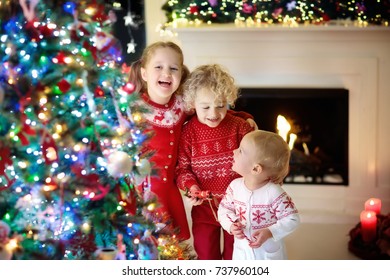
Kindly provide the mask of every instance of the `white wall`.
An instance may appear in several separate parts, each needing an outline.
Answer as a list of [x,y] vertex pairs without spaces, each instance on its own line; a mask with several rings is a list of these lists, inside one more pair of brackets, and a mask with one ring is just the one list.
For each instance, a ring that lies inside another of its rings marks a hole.
[[164,12],[161,8],[166,1],[167,0],[145,0],[144,4],[145,6],[146,38],[146,43],[149,44],[151,43],[162,39],[159,32],[157,32],[158,28],[159,25],[163,24],[167,21],[166,20]]

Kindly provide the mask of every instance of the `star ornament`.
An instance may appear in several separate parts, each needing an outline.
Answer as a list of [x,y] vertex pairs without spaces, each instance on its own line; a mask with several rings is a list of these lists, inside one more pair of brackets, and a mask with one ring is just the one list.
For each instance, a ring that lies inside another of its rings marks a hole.
[[290,11],[296,8],[296,1],[292,1],[288,3],[287,3],[286,7],[287,5],[287,10]]
[[127,53],[135,53],[135,49],[136,45],[134,41],[135,40],[131,40],[131,42],[127,44]]
[[137,27],[137,22],[136,24],[134,20],[135,16],[134,15],[129,12],[128,12],[126,16],[124,16],[125,26],[128,26]]

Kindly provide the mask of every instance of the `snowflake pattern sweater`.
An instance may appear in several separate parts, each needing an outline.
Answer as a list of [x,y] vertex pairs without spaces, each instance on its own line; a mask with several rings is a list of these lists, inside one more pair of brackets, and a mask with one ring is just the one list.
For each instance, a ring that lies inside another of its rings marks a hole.
[[[233,259],[287,259],[283,238],[294,231],[300,223],[300,219],[297,208],[289,195],[284,191],[282,187],[271,182],[260,188],[253,191],[246,188],[243,178],[238,178],[231,183],[228,188],[224,197],[219,206],[218,213],[218,218],[223,228],[230,233],[231,224],[239,220],[244,227],[244,233],[247,239],[239,239],[235,238],[234,246]],[[255,249],[250,248],[248,242],[254,232],[263,228],[268,228],[274,237],[269,239],[260,247]]]
[[178,165],[176,171],[177,179],[177,184],[180,189],[185,190],[189,188],[193,185],[199,186],[201,190],[209,190],[216,197],[220,200],[225,192],[230,182],[234,179],[240,176],[232,170],[233,150],[239,147],[240,142],[244,135],[254,129],[242,118],[235,116],[228,112],[224,119],[217,127],[213,128],[199,122],[196,115],[184,126],[179,148]]

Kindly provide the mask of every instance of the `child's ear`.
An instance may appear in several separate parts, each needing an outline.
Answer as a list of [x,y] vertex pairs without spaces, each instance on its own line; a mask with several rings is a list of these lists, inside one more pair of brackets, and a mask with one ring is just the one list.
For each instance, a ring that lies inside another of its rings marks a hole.
[[141,72],[141,76],[144,81],[147,82],[147,77],[145,68],[141,67],[140,72]]
[[253,167],[252,172],[258,174],[260,174],[263,170],[262,171],[262,166],[259,164],[255,164]]

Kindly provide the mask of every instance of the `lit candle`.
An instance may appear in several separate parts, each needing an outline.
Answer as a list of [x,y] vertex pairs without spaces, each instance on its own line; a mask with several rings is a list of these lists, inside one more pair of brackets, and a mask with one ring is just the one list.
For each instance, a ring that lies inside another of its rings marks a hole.
[[368,242],[373,241],[376,237],[376,231],[377,219],[376,215],[374,211],[362,211],[360,215],[361,226],[361,230],[362,238],[364,242]]
[[368,211],[373,211],[377,214],[376,215],[380,214],[381,210],[381,200],[376,198],[369,198],[365,203],[365,210]]

